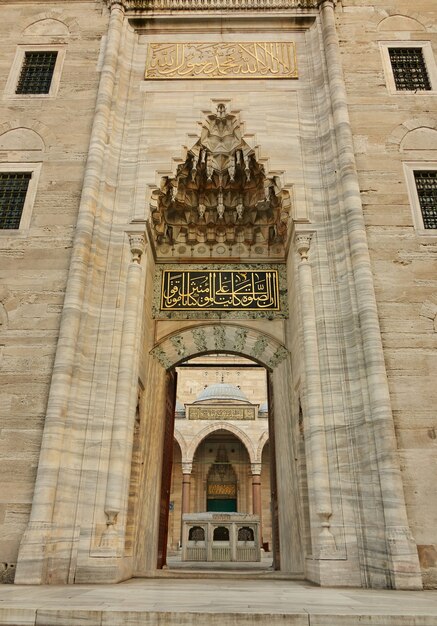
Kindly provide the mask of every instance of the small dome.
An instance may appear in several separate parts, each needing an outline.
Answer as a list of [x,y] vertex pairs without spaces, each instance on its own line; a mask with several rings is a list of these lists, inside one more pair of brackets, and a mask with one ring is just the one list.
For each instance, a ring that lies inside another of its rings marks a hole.
[[268,402],[266,401],[261,404],[260,403],[259,409],[259,413],[268,413]]
[[227,383],[217,383],[208,386],[200,392],[195,401],[195,402],[216,401],[234,401],[248,403],[249,401],[242,391],[237,386]]
[[185,406],[178,400],[176,400],[175,408],[175,412],[178,413],[184,413],[185,411]]

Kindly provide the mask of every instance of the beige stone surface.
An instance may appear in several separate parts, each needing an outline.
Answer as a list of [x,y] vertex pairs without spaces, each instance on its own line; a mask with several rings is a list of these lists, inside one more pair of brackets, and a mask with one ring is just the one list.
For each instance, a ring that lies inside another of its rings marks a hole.
[[17,586],[2,587],[1,593],[0,624],[4,626],[53,625],[67,624],[71,626],[82,624],[93,626],[125,623],[134,626],[141,624],[151,625],[182,624],[186,625],[221,624],[240,626],[252,624],[284,624],[295,626],[362,626],[428,626],[434,626],[437,616],[436,592],[410,592],[366,590],[322,589],[298,581],[250,580],[238,580],[234,575],[218,581],[203,575],[203,580],[189,579],[134,580],[118,585],[78,585],[73,590],[54,586],[29,587]]

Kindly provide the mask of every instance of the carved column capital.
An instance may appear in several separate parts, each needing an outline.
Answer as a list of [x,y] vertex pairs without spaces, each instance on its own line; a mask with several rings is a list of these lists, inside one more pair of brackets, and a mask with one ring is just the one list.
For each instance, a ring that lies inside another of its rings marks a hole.
[[182,473],[185,474],[191,474],[192,470],[192,462],[188,461],[183,461],[182,464]]
[[123,11],[124,13],[125,9],[125,4],[124,0],[107,0],[107,5],[110,10],[117,8]]
[[318,0],[318,6],[320,9],[324,7],[325,6],[332,6],[334,9],[337,2],[337,0]]
[[312,236],[313,232],[302,232],[300,233],[296,233],[295,238],[295,243],[297,251],[300,256],[302,261],[306,261],[308,259],[308,255],[311,243]]
[[252,476],[260,476],[262,469],[262,464],[260,463],[251,463],[251,470]]
[[139,264],[141,261],[142,254],[145,252],[146,242],[144,233],[128,233],[129,240],[132,257],[132,262]]

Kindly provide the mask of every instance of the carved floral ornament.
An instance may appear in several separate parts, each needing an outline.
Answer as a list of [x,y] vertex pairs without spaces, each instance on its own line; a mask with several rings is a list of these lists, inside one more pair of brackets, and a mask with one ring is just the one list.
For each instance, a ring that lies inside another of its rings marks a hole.
[[[116,4],[123,5],[127,10],[162,11],[212,11],[216,10],[225,11],[258,10],[265,10],[279,9],[283,10],[292,9],[316,9],[324,0],[106,0],[109,6]],[[330,0],[334,5],[337,0]]]
[[277,258],[284,257],[291,204],[289,192],[282,188],[279,176],[267,177],[263,165],[258,160],[255,152],[243,138],[238,116],[227,111],[223,103],[217,105],[216,112],[209,114],[203,124],[200,138],[188,152],[185,162],[178,166],[175,177],[162,177],[160,188],[152,192],[151,207],[151,225],[158,258],[181,256],[189,256],[188,250],[194,250],[194,256],[218,256],[225,251],[227,256],[243,255],[253,249],[256,254]]

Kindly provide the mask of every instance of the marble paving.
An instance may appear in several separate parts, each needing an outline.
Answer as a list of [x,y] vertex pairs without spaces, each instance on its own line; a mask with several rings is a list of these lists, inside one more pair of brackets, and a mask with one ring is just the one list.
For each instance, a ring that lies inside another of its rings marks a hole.
[[206,579],[135,579],[116,585],[35,586],[5,585],[0,588],[0,626],[155,626],[170,626],[209,625],[234,626],[256,624],[306,626],[437,626],[437,591],[405,591],[319,588],[306,582],[273,580]]

